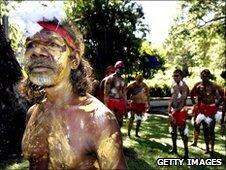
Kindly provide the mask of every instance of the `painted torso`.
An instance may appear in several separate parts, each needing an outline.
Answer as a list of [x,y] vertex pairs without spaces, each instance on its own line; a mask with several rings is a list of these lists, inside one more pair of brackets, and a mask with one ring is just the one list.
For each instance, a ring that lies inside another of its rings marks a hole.
[[171,95],[172,107],[174,108],[178,108],[181,104],[182,103],[186,104],[186,101],[189,91],[188,87],[185,82],[181,81],[179,84],[175,83],[172,85],[171,89],[172,97]]
[[[106,119],[112,120],[116,118],[99,102],[97,103],[87,100],[79,105],[66,106],[63,108],[53,108],[51,105],[44,102],[41,104],[36,106],[32,113],[26,128],[23,139],[22,145],[24,157],[37,165],[39,161],[50,169],[98,169],[99,165],[97,161],[96,149],[101,137],[101,141],[104,138],[97,133],[100,126]],[[97,109],[102,107],[102,111]]]
[[142,84],[138,84],[135,82],[133,83],[132,84],[128,86],[129,98],[130,99],[137,103],[144,103],[148,102],[148,97],[147,99],[148,93],[148,88],[143,82]]
[[106,86],[103,88],[108,88],[104,90],[107,91],[107,94],[105,94],[111,98],[118,99],[125,98],[125,92],[126,84],[123,78],[116,75],[117,74],[113,74],[109,76],[106,81]]
[[198,98],[198,102],[201,103],[199,102],[206,104],[210,104],[215,103],[215,99],[220,96],[219,91],[218,91],[216,86],[215,84],[211,82],[205,85],[201,82],[199,82],[196,86],[196,94]]

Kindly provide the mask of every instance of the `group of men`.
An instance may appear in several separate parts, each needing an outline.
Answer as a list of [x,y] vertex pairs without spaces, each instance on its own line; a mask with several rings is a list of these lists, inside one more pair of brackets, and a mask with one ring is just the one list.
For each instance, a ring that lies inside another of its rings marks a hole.
[[[128,129],[128,135],[130,138],[130,133],[135,117],[137,121],[136,132],[136,137],[140,137],[138,133],[139,133],[139,129],[141,124],[141,119],[143,114],[148,111],[149,107],[149,91],[147,85],[143,81],[143,76],[139,74],[136,76],[135,81],[128,85],[125,80],[122,76],[125,72],[125,64],[121,61],[117,61],[113,67],[107,67],[108,73],[105,78],[101,81],[100,86],[100,98],[102,101],[115,115],[119,125],[121,128],[123,121],[123,117],[129,116]],[[128,111],[131,114],[127,115]]]
[[[204,69],[201,73],[201,79],[203,80],[195,84],[190,93],[189,92],[189,88],[183,80],[184,76],[182,70],[175,70],[173,74],[174,83],[172,85],[171,90],[172,96],[169,105],[168,111],[170,119],[170,131],[172,138],[173,147],[170,153],[177,153],[177,146],[176,142],[177,138],[177,128],[178,128],[182,139],[184,144],[184,158],[188,158],[188,130],[186,127],[187,110],[186,101],[189,94],[190,94],[191,99],[193,106],[194,131],[192,146],[197,146],[197,142],[200,131],[200,126],[202,123],[204,133],[204,137],[206,145],[206,154],[210,153],[210,156],[213,157],[214,155],[215,129],[215,125],[217,120],[223,123],[225,118],[225,97],[223,92],[223,88],[218,85],[210,80],[212,76],[211,72],[207,69]],[[222,115],[218,112],[219,106],[223,104]]]

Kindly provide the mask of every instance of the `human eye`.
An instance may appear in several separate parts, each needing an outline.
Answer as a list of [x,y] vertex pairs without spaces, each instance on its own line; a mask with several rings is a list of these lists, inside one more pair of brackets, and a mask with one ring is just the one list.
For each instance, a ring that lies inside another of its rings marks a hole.
[[60,48],[62,47],[58,44],[54,42],[52,42],[48,45],[55,48]]
[[30,49],[36,47],[36,44],[32,43],[34,42],[29,42],[28,44],[27,42],[26,49]]

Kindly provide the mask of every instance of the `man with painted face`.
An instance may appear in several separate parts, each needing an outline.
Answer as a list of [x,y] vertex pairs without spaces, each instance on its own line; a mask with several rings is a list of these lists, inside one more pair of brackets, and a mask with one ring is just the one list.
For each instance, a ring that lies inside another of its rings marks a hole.
[[174,153],[178,154],[177,153],[177,146],[176,142],[177,138],[177,128],[178,128],[182,139],[184,144],[184,159],[188,158],[188,130],[186,127],[186,119],[187,115],[186,102],[187,97],[189,93],[189,89],[185,82],[183,80],[183,73],[181,70],[177,69],[173,72],[173,78],[174,80],[172,85],[171,90],[172,95],[170,100],[169,105],[168,111],[170,120],[170,131],[172,138],[173,147],[171,151],[169,152]]
[[[221,87],[214,83],[210,81],[211,75],[210,71],[208,69],[204,69],[201,73],[201,77],[202,81],[195,84],[191,91],[191,100],[194,105],[195,109],[193,114],[195,122],[194,123],[194,130],[193,141],[194,139],[192,146],[197,146],[197,142],[200,131],[200,124],[202,123],[203,127],[204,137],[206,145],[206,150],[205,154],[210,153],[211,156],[213,156],[214,152],[215,133],[214,131],[216,122],[215,117],[216,114],[219,106],[222,101],[222,96],[223,96]],[[209,148],[209,143],[211,147],[211,151]],[[195,99],[196,96],[196,101]]]
[[115,64],[115,72],[107,77],[105,81],[104,92],[104,102],[107,107],[114,113],[118,122],[121,128],[123,121],[123,114],[125,113],[126,109],[126,91],[125,93],[126,87],[126,83],[124,79],[120,76],[125,72],[125,67],[123,62],[121,61],[117,61]]
[[28,112],[29,118],[24,134],[22,143],[23,155],[30,163],[30,169],[126,169],[127,167],[123,153],[122,146],[122,140],[120,134],[120,130],[115,117],[108,108],[95,98],[88,93],[91,88],[91,80],[90,82],[91,69],[90,65],[82,57],[84,50],[84,46],[81,34],[71,22],[61,24],[53,22],[40,21],[38,23],[43,29],[27,39],[25,56],[26,64],[26,68],[29,80],[33,83],[45,89],[46,98],[39,103],[31,107]]
[[137,121],[136,128],[136,137],[140,137],[138,133],[139,133],[139,129],[141,125],[141,122],[143,114],[144,113],[148,110],[150,106],[149,101],[149,91],[148,87],[143,81],[143,76],[141,75],[137,75],[136,77],[136,81],[133,82],[129,85],[128,85],[126,89],[127,95],[128,100],[131,100],[130,105],[130,112],[131,114],[129,119],[128,128],[128,135],[130,138],[130,132],[132,128],[133,123],[136,116]]

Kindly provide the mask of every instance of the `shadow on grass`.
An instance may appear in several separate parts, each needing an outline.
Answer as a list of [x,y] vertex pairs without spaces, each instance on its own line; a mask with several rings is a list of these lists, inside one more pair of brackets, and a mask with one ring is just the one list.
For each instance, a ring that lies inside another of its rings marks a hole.
[[172,147],[168,144],[164,144],[157,142],[153,140],[149,140],[141,138],[136,138],[135,141],[137,141],[141,146],[142,144],[142,146],[147,148],[148,152],[150,152],[150,154],[153,153],[164,152],[169,153],[169,151],[171,148]]
[[141,131],[145,132],[145,137],[148,138],[168,138],[170,134],[169,134],[168,130],[169,124],[168,118],[167,117],[163,117],[159,116],[151,115],[147,121],[142,122]]
[[139,158],[137,152],[132,148],[128,148],[124,147],[124,152],[126,159],[128,167],[130,170],[134,170],[147,169],[151,169],[151,165],[150,165],[145,161],[144,160]]

